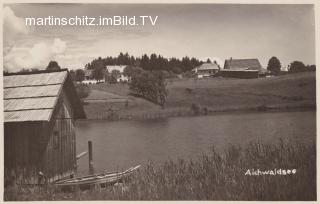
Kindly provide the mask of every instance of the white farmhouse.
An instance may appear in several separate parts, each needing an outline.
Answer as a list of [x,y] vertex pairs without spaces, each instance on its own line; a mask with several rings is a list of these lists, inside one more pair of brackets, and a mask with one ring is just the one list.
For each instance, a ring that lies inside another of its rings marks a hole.
[[198,78],[210,77],[213,76],[219,72],[220,68],[220,67],[216,62],[214,63],[203,63],[203,64],[199,66],[194,68],[192,71],[196,76]]
[[107,65],[106,68],[107,69],[109,74],[111,74],[113,70],[117,70],[121,73],[120,74],[116,80],[118,81],[116,82],[128,82],[129,80],[129,78],[123,74],[124,70],[127,66],[128,65]]

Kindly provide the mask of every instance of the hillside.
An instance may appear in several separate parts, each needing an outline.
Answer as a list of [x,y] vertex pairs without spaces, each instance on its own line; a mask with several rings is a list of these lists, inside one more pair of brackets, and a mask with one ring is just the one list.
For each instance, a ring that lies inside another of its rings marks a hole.
[[246,110],[264,110],[267,108],[286,109],[305,108],[315,108],[316,104],[316,87],[315,72],[306,72],[304,73],[292,74],[267,78],[251,79],[247,80],[243,79],[219,78],[199,79],[182,79],[169,81],[167,86],[169,93],[164,111],[158,106],[143,99],[134,97],[129,95],[128,85],[122,84],[101,84],[89,85],[92,91],[86,101],[88,103],[85,108],[88,118],[95,118],[100,117],[104,114],[110,113],[110,108],[119,115],[128,115],[132,116],[142,114],[153,114],[164,112],[190,112],[192,104],[200,108],[200,110],[206,109],[210,112]]

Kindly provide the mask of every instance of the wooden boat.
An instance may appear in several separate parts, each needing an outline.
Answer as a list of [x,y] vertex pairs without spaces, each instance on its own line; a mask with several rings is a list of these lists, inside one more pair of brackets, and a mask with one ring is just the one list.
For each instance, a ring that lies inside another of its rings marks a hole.
[[84,186],[98,184],[106,185],[107,184],[112,184],[118,182],[122,180],[130,175],[142,165],[137,165],[139,166],[132,167],[122,172],[102,173],[103,174],[90,175],[82,177],[70,178],[66,179],[58,180],[54,182],[54,185],[61,186],[71,186],[75,185]]

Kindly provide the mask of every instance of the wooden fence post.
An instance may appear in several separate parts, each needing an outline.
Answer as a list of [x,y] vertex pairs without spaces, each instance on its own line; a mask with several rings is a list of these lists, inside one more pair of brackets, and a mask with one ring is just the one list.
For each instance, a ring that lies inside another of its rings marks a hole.
[[89,173],[90,175],[94,174],[93,161],[92,145],[92,141],[88,141],[88,145],[89,157]]

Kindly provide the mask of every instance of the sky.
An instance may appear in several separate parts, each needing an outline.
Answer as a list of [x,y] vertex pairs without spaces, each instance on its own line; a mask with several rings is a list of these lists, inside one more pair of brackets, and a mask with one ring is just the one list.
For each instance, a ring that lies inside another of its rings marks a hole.
[[[282,66],[286,66],[296,59],[307,64],[315,64],[315,21],[313,5],[289,5],[279,4],[275,5],[215,4],[5,4],[3,9],[4,29],[4,68],[10,71],[17,71],[23,68],[33,68],[44,69],[51,59],[57,61],[61,67],[72,69],[82,68],[94,58],[112,56],[116,56],[121,52],[136,56],[154,53],[167,57],[176,57],[180,58],[184,56],[195,57],[202,60],[209,58],[223,65],[225,59],[252,58],[258,58],[262,65],[266,66],[271,56],[276,56],[280,61]],[[44,18],[49,16],[60,17],[67,17],[81,16],[96,17],[100,16],[109,17],[114,16],[136,16],[149,15],[153,17],[158,16],[156,25],[133,26],[25,26],[25,17]]]

